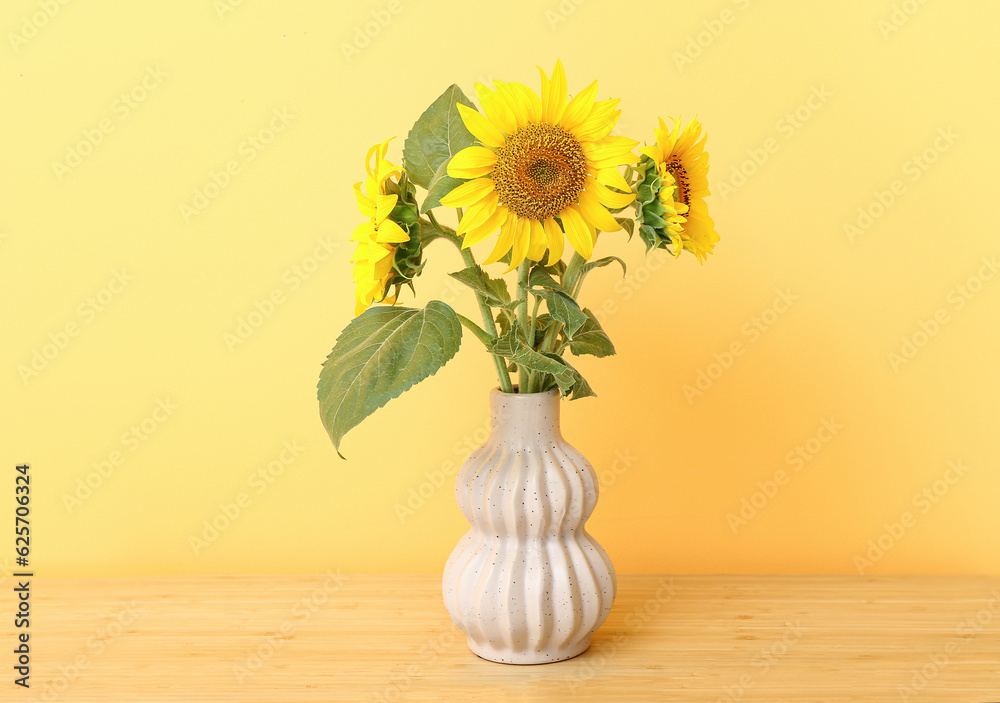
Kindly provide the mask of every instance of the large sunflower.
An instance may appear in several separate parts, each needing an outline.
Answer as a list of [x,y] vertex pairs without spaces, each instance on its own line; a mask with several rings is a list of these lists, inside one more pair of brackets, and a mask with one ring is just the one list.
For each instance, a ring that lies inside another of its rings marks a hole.
[[459,103],[458,108],[466,126],[481,144],[463,149],[450,160],[447,175],[468,180],[440,199],[443,206],[466,208],[456,233],[463,236],[463,247],[472,246],[499,230],[499,239],[485,263],[493,263],[511,251],[511,269],[526,259],[540,261],[548,249],[547,266],[556,262],[563,253],[565,237],[579,254],[588,259],[593,251],[597,231],[615,231],[621,228],[607,208],[623,208],[635,198],[616,167],[638,161],[632,150],[639,142],[619,136],[609,136],[620,115],[617,98],[594,103],[597,87],[596,81],[568,101],[566,77],[558,60],[550,79],[541,68],[541,96],[523,84],[494,81],[496,91],[480,84],[475,85],[484,114]]
[[659,119],[659,128],[654,130],[656,144],[639,149],[651,162],[640,187],[640,195],[638,207],[641,235],[649,247],[664,245],[669,242],[673,254],[678,257],[683,250],[691,251],[702,263],[714,249],[714,244],[720,240],[704,199],[710,192],[708,188],[709,155],[704,148],[707,135],[702,135],[702,125],[694,118],[681,130],[681,120],[674,121],[673,130],[669,129],[663,120]]
[[355,229],[350,239],[358,243],[353,258],[353,279],[356,284],[356,316],[360,314],[375,301],[395,303],[395,296],[387,297],[387,289],[393,273],[393,265],[396,245],[409,241],[409,234],[396,222],[389,217],[397,203],[398,194],[387,192],[387,186],[392,177],[400,178],[401,172],[385,158],[390,139],[370,148],[366,158],[366,168],[368,175],[365,181],[356,183],[354,189],[361,214],[369,218]]

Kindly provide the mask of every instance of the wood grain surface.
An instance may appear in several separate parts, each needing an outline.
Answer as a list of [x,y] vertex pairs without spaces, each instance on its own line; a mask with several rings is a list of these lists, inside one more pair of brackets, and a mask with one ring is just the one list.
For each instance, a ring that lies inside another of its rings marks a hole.
[[[471,654],[443,608],[439,576],[331,575],[52,579],[32,579],[31,690],[13,686],[14,618],[3,617],[0,632],[4,663],[3,701],[129,702],[300,701],[779,701],[937,701],[982,703],[1000,701],[1000,579],[981,577],[705,576],[622,575],[613,612],[584,655],[562,663],[527,667],[490,663]],[[13,578],[3,579],[0,602],[14,614]]]

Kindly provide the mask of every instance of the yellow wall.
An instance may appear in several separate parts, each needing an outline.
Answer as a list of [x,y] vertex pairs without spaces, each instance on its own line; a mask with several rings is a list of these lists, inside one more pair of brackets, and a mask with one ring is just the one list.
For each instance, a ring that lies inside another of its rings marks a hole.
[[[589,526],[622,572],[1000,572],[1000,465],[997,448],[1000,276],[981,263],[997,258],[996,174],[1000,7],[994,3],[901,1],[507,2],[492,5],[426,0],[288,3],[224,0],[135,3],[9,0],[3,11],[0,251],[4,340],[0,353],[4,475],[26,460],[34,472],[35,569],[49,575],[237,572],[438,572],[466,526],[453,500],[451,474],[484,430],[492,366],[471,337],[453,363],[347,436],[339,461],[319,421],[314,391],[321,362],[353,311],[347,238],[359,219],[351,191],[369,145],[395,134],[394,160],[410,124],[446,86],[499,78],[537,84],[537,69],[564,60],[572,93],[599,77],[601,97],[622,97],[621,134],[649,139],[657,116],[698,116],[707,127],[712,161],[712,211],[723,239],[708,262],[646,260],[641,242],[604,234],[597,253],[622,255],[631,267],[626,282],[604,268],[588,279],[583,301],[604,314],[619,356],[579,362],[600,397],[564,405],[564,433],[599,467],[603,494]],[[439,243],[418,286],[418,301],[459,298],[443,274],[461,265],[454,251]],[[239,515],[197,554],[189,541],[244,492]],[[259,304],[270,312],[241,344],[226,343]],[[53,356],[35,376],[21,374],[36,352]],[[411,515],[397,516],[412,491],[425,493]],[[855,561],[881,539],[885,550],[867,565]],[[96,487],[77,504],[66,502],[88,478]],[[905,338],[921,345],[901,362]]]

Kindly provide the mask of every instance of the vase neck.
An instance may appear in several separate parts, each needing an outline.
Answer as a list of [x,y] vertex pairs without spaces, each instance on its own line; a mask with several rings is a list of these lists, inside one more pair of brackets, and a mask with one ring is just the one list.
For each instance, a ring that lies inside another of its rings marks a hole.
[[560,399],[558,391],[553,390],[548,392],[527,394],[506,393],[494,388],[490,395],[491,421],[491,434],[494,440],[523,442],[546,441],[559,437]]

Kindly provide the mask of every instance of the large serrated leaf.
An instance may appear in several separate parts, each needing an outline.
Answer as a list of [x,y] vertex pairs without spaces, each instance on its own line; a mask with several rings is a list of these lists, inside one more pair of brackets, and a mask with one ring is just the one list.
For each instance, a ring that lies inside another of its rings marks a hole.
[[534,288],[529,291],[535,296],[545,300],[549,313],[553,319],[563,323],[566,336],[571,339],[583,325],[586,321],[587,317],[573,298],[565,293],[544,288]]
[[606,357],[616,353],[613,343],[604,331],[596,317],[588,307],[583,310],[588,319],[570,341],[569,348],[574,355],[592,355],[598,357]]
[[490,278],[478,265],[468,267],[459,271],[448,274],[485,297],[491,307],[502,306],[511,302],[509,291],[505,282],[501,279]]
[[423,113],[410,130],[404,145],[404,169],[412,181],[427,190],[439,167],[462,149],[474,145],[475,139],[465,126],[456,106],[461,103],[475,109],[473,104],[457,85],[452,85]]
[[454,356],[460,346],[462,334],[459,318],[449,306],[439,301],[432,301],[423,309],[388,306],[371,307],[356,318],[344,329],[323,366],[318,386],[318,395],[321,418],[337,451],[344,435],[376,410],[420,381],[432,375]]

